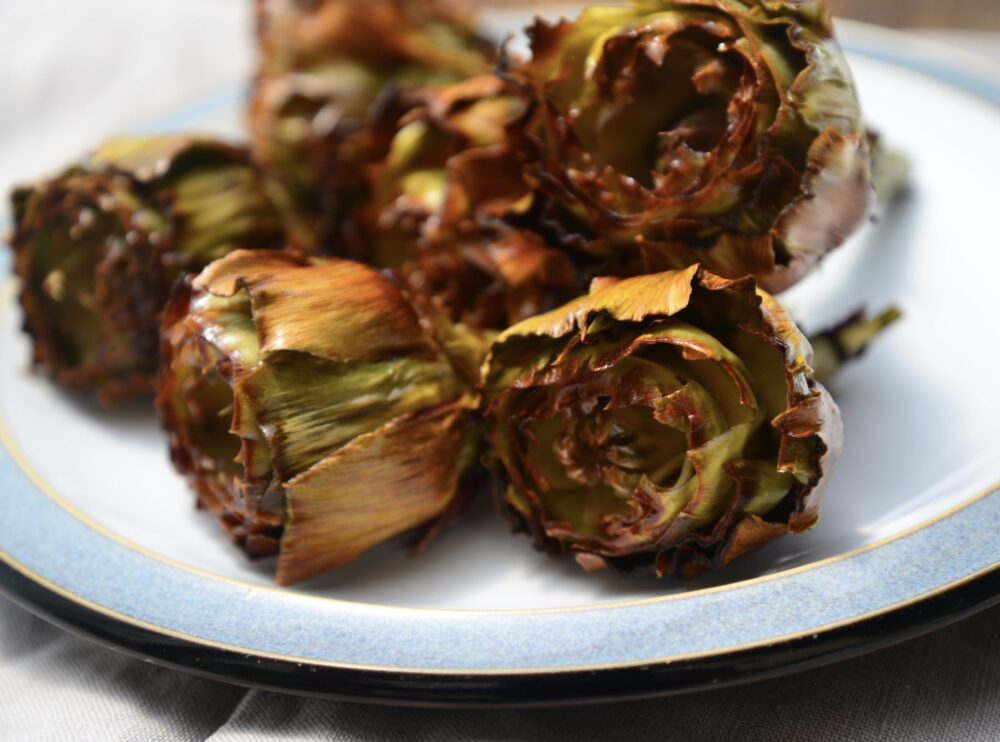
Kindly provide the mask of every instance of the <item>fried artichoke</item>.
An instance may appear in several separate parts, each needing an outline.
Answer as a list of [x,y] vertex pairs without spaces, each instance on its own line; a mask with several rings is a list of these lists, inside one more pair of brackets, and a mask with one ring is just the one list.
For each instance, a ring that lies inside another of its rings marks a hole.
[[473,32],[469,19],[446,0],[257,0],[259,64],[252,95],[250,118],[253,156],[277,182],[297,246],[307,250],[338,254],[344,217],[363,200],[362,166],[383,157],[387,143],[375,122],[386,116],[392,121],[403,104],[399,94],[414,86],[443,86],[490,70],[496,49]]
[[517,528],[532,534],[538,547],[554,553],[571,552],[585,569],[646,570],[688,576],[726,565],[736,557],[785,534],[803,532],[817,524],[821,494],[843,441],[839,411],[828,393],[812,378],[810,345],[774,299],[756,288],[753,279],[727,280],[696,267],[628,279],[598,280],[589,295],[511,328],[497,338],[484,365],[486,422],[493,463],[505,483],[498,500]]
[[818,0],[633,0],[627,7],[590,7],[576,20],[550,25],[540,19],[530,31],[534,57],[516,74],[535,100],[536,116],[526,129],[524,151],[530,175],[551,201],[549,221],[561,231],[567,247],[593,264],[592,273],[625,276],[686,267],[695,263],[731,279],[753,274],[768,291],[780,291],[797,281],[856,229],[868,215],[872,201],[868,144],[849,68],[834,38],[825,4]]
[[283,242],[281,222],[244,150],[209,139],[175,136],[121,138],[110,141],[83,161],[50,181],[16,190],[13,195],[14,228],[12,234],[15,273],[20,277],[26,330],[34,339],[34,364],[45,367],[58,382],[72,389],[90,389],[107,405],[150,389],[158,364],[159,316],[173,282],[185,271],[196,271],[236,248],[275,248]]
[[238,251],[215,263],[195,279],[178,284],[163,316],[163,366],[158,383],[157,405],[170,436],[172,460],[196,491],[199,504],[214,513],[234,541],[253,557],[278,553],[277,582],[288,585],[343,565],[383,540],[440,518],[456,500],[461,476],[475,458],[480,433],[473,419],[475,371],[484,349],[446,322],[421,314],[396,284],[371,268],[346,260],[307,259],[296,253]]
[[501,330],[521,320],[555,307],[580,293],[572,263],[562,251],[549,248],[536,233],[514,225],[532,198],[512,150],[507,129],[525,113],[525,101],[498,77],[485,74],[440,90],[424,89],[413,94],[414,106],[398,123],[386,158],[369,169],[371,199],[357,215],[360,252],[367,262],[397,271],[413,292],[425,297],[453,319],[480,330]]

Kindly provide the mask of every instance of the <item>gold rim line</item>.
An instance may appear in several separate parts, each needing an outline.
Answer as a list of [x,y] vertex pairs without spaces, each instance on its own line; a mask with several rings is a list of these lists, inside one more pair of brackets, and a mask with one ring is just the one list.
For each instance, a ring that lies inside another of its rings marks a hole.
[[993,564],[952,582],[890,605],[854,616],[774,638],[768,638],[726,647],[641,660],[566,666],[492,669],[463,669],[373,665],[325,660],[254,649],[211,640],[164,627],[120,613],[68,591],[13,559],[0,548],[0,560],[27,579],[71,602],[104,616],[126,624],[201,647],[213,648],[252,657],[347,671],[362,671],[396,675],[403,673],[427,676],[453,676],[502,677],[514,675],[544,676],[599,671],[625,670],[658,665],[665,665],[751,651],[755,649],[789,643],[799,639],[823,634],[882,616],[931,599],[974,581],[999,569],[1000,564]]
[[[907,529],[846,552],[795,567],[733,583],[667,595],[562,607],[510,609],[436,608],[385,605],[305,593],[285,588],[257,584],[211,572],[154,552],[117,534],[83,512],[59,493],[37,472],[17,445],[0,406],[0,444],[19,468],[42,493],[70,515],[92,530],[119,545],[153,560],[196,576],[250,590],[263,591],[298,600],[319,601],[328,605],[342,605],[371,610],[385,610],[397,612],[454,613],[490,615],[579,612],[660,604],[748,588],[763,583],[791,577],[865,554],[935,525],[1000,490],[1000,481],[995,482],[971,497],[958,503],[938,514]],[[16,281],[10,277],[0,291],[0,328],[5,320],[12,296],[16,293]]]

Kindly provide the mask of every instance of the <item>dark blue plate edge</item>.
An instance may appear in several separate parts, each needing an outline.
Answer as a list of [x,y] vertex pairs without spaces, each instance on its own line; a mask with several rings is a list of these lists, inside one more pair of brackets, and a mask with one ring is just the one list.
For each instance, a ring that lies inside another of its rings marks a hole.
[[550,674],[450,675],[380,671],[312,665],[269,658],[194,643],[111,617],[47,588],[0,560],[0,593],[46,621],[104,646],[162,666],[207,678],[255,689],[336,700],[398,706],[450,708],[507,707],[517,708],[636,700],[732,686],[778,677],[855,657],[924,635],[1000,603],[1000,565],[940,594],[820,634],[755,649],[671,663],[584,672],[562,672]]

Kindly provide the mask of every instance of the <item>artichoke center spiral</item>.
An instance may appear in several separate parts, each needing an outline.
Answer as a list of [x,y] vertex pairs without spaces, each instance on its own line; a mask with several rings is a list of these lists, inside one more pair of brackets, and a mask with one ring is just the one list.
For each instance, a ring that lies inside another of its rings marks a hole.
[[[764,416],[749,390],[755,385],[752,374],[720,341],[687,325],[666,320],[642,342],[650,343],[585,382],[580,379],[534,389],[539,413],[526,412],[535,402],[522,397],[526,418],[520,426],[520,446],[529,459],[525,471],[550,523],[566,523],[577,534],[615,540],[624,525],[638,516],[636,496],[643,492],[661,503],[656,509],[669,521],[705,489],[715,492],[720,508],[735,484],[722,471],[727,462],[745,458],[752,450],[772,447],[766,436],[760,438]],[[605,337],[604,341],[581,345],[567,356],[566,364],[579,368],[604,364],[605,354],[615,355],[636,339]],[[690,341],[716,356],[710,360],[683,360],[678,346]]]
[[697,28],[686,29],[667,36],[654,27],[640,32],[636,38],[624,33],[607,41],[596,76],[600,104],[584,114],[582,121],[591,118],[594,141],[588,144],[598,170],[608,166],[648,187],[653,186],[653,174],[666,173],[680,165],[673,152],[679,145],[700,153],[709,152],[720,143],[727,131],[732,99],[739,86],[746,65],[736,52],[725,50],[718,37]]
[[678,472],[681,462],[676,456],[686,448],[683,434],[656,421],[650,408],[639,406],[630,406],[624,408],[599,410],[584,418],[568,418],[562,421],[564,427],[553,452],[566,469],[567,476],[585,487],[607,485],[618,498],[627,498],[631,496],[643,477],[654,473],[660,483]]

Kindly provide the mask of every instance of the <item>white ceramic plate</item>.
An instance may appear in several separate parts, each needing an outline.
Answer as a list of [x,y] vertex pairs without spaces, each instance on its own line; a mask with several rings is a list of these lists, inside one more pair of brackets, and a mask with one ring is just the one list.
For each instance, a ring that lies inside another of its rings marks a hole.
[[[832,387],[844,413],[848,444],[826,498],[821,526],[810,534],[774,543],[725,571],[690,583],[582,574],[573,563],[537,555],[524,537],[513,537],[485,501],[419,559],[408,558],[399,544],[386,544],[347,568],[289,591],[270,588],[272,563],[249,563],[223,538],[212,519],[194,509],[190,492],[168,464],[164,437],[145,405],[109,414],[61,392],[27,370],[28,350],[10,282],[0,296],[0,586],[28,605],[81,631],[165,662],[244,682],[336,695],[424,702],[532,701],[621,696],[683,688],[797,667],[929,627],[997,597],[1000,530],[991,526],[1000,514],[1000,440],[995,435],[998,405],[989,392],[1000,358],[991,319],[1000,313],[1000,299],[987,280],[1000,266],[993,229],[996,173],[1000,172],[1000,80],[909,37],[845,23],[840,36],[851,57],[867,118],[913,160],[914,188],[909,200],[828,259],[820,271],[783,298],[808,327],[817,328],[843,315],[845,307],[901,304],[907,317]],[[232,90],[150,126],[237,133],[241,98]],[[525,17],[496,13],[494,27],[516,28]]]

